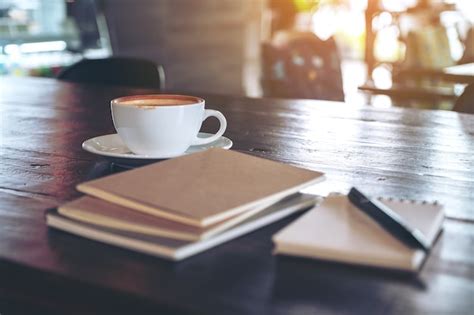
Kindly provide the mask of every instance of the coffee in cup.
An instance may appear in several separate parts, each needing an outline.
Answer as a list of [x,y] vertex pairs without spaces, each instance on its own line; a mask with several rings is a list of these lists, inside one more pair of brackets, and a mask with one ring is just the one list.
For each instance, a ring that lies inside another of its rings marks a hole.
[[[192,96],[180,95],[155,94],[151,95],[137,95],[118,98],[111,101],[111,109],[114,126],[122,140],[133,153],[146,156],[166,158],[181,155],[192,145],[200,145],[212,142],[220,138],[225,131],[227,125],[225,117],[218,111],[205,109],[205,101],[201,98]],[[211,116],[216,117],[220,123],[220,127],[217,133],[207,138],[197,138],[198,133],[204,120]]]

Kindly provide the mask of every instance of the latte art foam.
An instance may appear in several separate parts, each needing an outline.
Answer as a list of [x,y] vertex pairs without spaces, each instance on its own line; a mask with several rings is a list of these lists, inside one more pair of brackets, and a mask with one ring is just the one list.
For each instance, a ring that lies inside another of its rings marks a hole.
[[198,104],[203,103],[203,100],[197,97],[191,96],[180,95],[162,94],[155,94],[151,95],[143,95],[127,96],[123,97],[113,100],[114,104],[137,107],[142,108],[150,108],[162,106],[177,106]]

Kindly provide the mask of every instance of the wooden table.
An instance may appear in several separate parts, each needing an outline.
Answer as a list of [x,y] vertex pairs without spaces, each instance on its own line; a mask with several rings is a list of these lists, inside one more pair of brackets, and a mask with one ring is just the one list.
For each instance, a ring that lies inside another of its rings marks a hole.
[[[21,313],[36,314],[40,313],[79,314],[85,313],[222,314],[396,314],[419,313],[468,314],[474,307],[474,153],[474,116],[442,111],[424,111],[394,108],[388,109],[358,108],[347,104],[322,101],[259,99],[213,95],[200,95],[207,99],[209,108],[221,110],[228,119],[227,136],[235,142],[232,149],[325,172],[328,180],[315,188],[320,195],[332,191],[346,191],[355,184],[371,194],[413,199],[437,200],[445,204],[447,216],[443,233],[418,276],[294,258],[272,256],[271,235],[290,222],[292,217],[179,263],[174,263],[98,243],[46,228],[44,221],[44,211],[78,195],[74,188],[76,184],[109,171],[107,162],[82,150],[81,143],[90,137],[113,132],[108,103],[113,97],[144,92],[139,90],[60,83],[50,79],[0,78],[0,153],[2,158],[0,166],[0,311],[2,315]],[[213,123],[205,125],[205,130],[213,130]]]

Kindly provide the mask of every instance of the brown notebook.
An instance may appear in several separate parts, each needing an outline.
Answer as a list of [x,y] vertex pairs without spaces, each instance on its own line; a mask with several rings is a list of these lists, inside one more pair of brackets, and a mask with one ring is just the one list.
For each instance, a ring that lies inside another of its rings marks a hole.
[[[204,227],[196,227],[151,215],[96,198],[88,196],[84,196],[60,206],[57,211],[62,215],[69,218],[87,223],[128,232],[140,233],[145,235],[165,237],[178,240],[191,241],[197,241],[207,239],[216,235],[237,225],[241,222],[251,217],[275,203],[267,204],[261,203],[257,206],[245,212],[220,222]],[[300,194],[293,194],[280,202],[285,202],[290,199],[300,196]]]
[[170,220],[198,227],[207,227],[249,210],[260,204],[270,204],[324,179],[323,174],[229,150],[219,149],[211,149],[206,151],[168,160],[118,174],[105,177],[78,185],[78,190],[87,194],[116,204]]
[[107,227],[96,224],[91,224],[81,220],[76,220],[58,213],[57,209],[51,209],[46,213],[46,217],[48,226],[89,239],[124,248],[173,260],[181,260],[209,249],[280,220],[298,212],[303,211],[321,200],[313,195],[297,194],[292,197],[284,200],[264,209],[258,213],[244,220],[238,224],[207,239],[196,241],[186,241],[173,239],[156,235],[151,235]]

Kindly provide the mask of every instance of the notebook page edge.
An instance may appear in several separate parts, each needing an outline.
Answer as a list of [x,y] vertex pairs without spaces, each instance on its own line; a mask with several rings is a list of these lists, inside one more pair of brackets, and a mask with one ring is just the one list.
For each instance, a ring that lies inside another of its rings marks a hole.
[[177,232],[174,230],[162,228],[160,229],[156,228],[130,224],[122,220],[116,220],[107,216],[94,214],[89,214],[86,216],[77,211],[70,211],[69,207],[63,205],[63,206],[58,207],[58,212],[64,216],[82,222],[103,227],[121,230],[127,232],[134,232],[153,236],[166,237],[184,241],[195,241],[200,239],[197,234],[181,232]]
[[47,225],[66,232],[83,237],[90,240],[96,241],[121,248],[125,248],[139,252],[172,260],[177,260],[175,251],[171,250],[167,247],[161,246],[138,240],[133,239],[115,234],[105,232],[85,226],[73,223],[51,214],[47,214]]
[[275,249],[277,254],[318,259],[328,262],[334,261],[339,263],[350,264],[374,267],[381,267],[393,269],[406,270],[415,271],[425,256],[422,252],[420,257],[409,257],[412,255],[404,255],[406,259],[388,260],[381,259],[377,257],[372,256],[370,260],[366,255],[348,255],[345,251],[342,256],[340,251],[335,251],[329,249],[317,248],[318,254],[311,253],[316,249],[297,245],[290,245],[280,242]]

